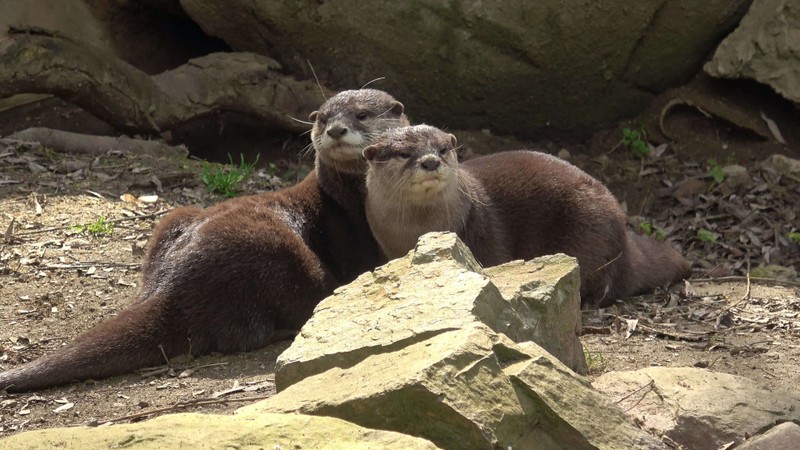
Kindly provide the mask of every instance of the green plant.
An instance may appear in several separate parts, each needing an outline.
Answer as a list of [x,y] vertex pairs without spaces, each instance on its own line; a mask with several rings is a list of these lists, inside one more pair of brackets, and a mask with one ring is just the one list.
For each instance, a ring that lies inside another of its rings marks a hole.
[[709,170],[708,175],[712,177],[717,184],[721,184],[725,179],[726,175],[721,166],[717,163],[716,159],[712,158],[708,160]]
[[231,155],[228,155],[230,166],[222,167],[213,167],[207,163],[203,166],[203,172],[200,176],[200,180],[205,184],[209,192],[218,194],[225,197],[232,197],[238,194],[238,185],[250,177],[258,161],[260,155],[257,155],[256,160],[251,164],[246,163],[242,154],[240,154],[240,162],[238,166],[233,163]]
[[592,352],[585,348],[584,349],[584,354],[587,365],[587,372],[591,374],[597,373],[601,372],[606,369],[608,363],[605,359],[601,353],[596,353]]
[[643,128],[632,128],[626,127],[622,129],[623,137],[621,143],[630,149],[637,158],[645,158],[650,152],[650,148],[646,141],[646,134]]
[[701,241],[706,242],[714,242],[719,238],[718,234],[708,230],[704,229],[699,229],[697,232],[697,236]]
[[800,244],[800,232],[791,232],[787,234],[788,238],[796,243]]
[[74,225],[70,227],[72,229],[80,233],[88,232],[96,236],[105,235],[109,235],[113,233],[113,224],[104,217],[100,216],[97,220],[91,223],[79,225]]
[[641,230],[647,235],[655,238],[658,240],[663,240],[666,238],[666,234],[663,228],[655,227],[651,224],[647,222],[644,222],[639,225]]

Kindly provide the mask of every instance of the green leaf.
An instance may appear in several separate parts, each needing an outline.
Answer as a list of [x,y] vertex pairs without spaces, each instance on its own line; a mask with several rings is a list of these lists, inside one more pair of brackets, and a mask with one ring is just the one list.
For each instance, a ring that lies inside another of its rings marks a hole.
[[705,242],[714,242],[719,238],[718,234],[705,229],[699,229],[697,233],[697,237],[702,241]]

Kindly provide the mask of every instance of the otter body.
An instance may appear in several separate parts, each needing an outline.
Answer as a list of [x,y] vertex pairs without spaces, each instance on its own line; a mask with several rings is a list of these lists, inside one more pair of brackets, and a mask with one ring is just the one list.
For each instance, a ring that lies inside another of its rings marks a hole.
[[16,392],[39,389],[80,380],[101,378],[164,362],[160,346],[168,358],[190,352],[195,355],[213,352],[229,353],[260,348],[281,336],[299,330],[311,315],[316,304],[336,288],[382,263],[384,258],[370,232],[364,211],[364,164],[347,160],[347,153],[362,159],[361,150],[377,132],[406,123],[402,104],[379,90],[344,91],[328,100],[310,118],[333,118],[338,127],[332,132],[325,121],[315,120],[311,138],[316,152],[316,169],[297,185],[279,191],[229,200],[203,210],[195,207],[178,208],[160,220],[149,241],[142,268],[143,288],[130,306],[81,335],[64,348],[0,374],[0,391]]
[[[526,259],[560,252],[576,257],[580,263],[582,304],[589,306],[606,305],[615,299],[645,292],[665,283],[689,276],[689,266],[683,257],[666,244],[626,231],[624,213],[616,200],[604,185],[576,167],[550,155],[531,151],[503,152],[470,160],[459,165],[454,156],[455,138],[433,127],[417,126],[391,130],[364,151],[370,167],[367,177],[367,218],[374,235],[388,257],[397,257],[410,250],[417,242],[413,238],[430,231],[455,231],[485,267],[516,259]],[[426,180],[432,194],[422,199],[408,192],[417,180]],[[414,227],[412,223],[425,223],[442,214],[456,219],[427,228]],[[426,170],[420,164],[424,158],[434,170]]]

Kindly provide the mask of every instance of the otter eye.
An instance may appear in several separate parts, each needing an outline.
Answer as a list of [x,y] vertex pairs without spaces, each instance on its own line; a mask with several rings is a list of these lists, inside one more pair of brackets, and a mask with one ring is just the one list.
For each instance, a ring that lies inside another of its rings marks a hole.
[[407,152],[402,152],[398,154],[399,157],[403,159],[409,159],[411,156],[411,154]]
[[446,147],[439,149],[439,155],[443,157],[447,155],[450,149]]
[[365,112],[360,112],[356,114],[356,118],[359,120],[365,120],[367,117],[367,113]]

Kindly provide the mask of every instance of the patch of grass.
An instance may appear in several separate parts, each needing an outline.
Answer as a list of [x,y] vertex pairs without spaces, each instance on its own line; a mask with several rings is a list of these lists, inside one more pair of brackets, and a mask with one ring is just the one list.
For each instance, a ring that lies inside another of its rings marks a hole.
[[74,225],[69,228],[80,233],[88,232],[89,233],[96,236],[105,236],[113,234],[113,224],[107,221],[105,217],[99,216],[96,221],[91,223],[79,225]]
[[585,359],[587,363],[587,373],[592,374],[603,372],[607,367],[608,363],[605,359],[601,353],[596,353],[592,352],[585,348],[584,349],[584,353]]
[[697,232],[697,236],[701,241],[706,242],[715,242],[719,238],[719,234],[713,232],[705,229],[699,229]]
[[800,232],[791,232],[787,234],[788,238],[798,244],[800,244]]
[[623,135],[622,144],[629,148],[636,157],[643,158],[647,156],[650,152],[650,148],[646,141],[646,133],[642,127],[636,128],[625,127],[622,131]]
[[708,161],[709,170],[708,175],[712,177],[715,183],[720,184],[725,180],[726,176],[721,166],[717,163],[716,159],[711,158]]
[[665,232],[663,228],[655,227],[651,224],[647,222],[644,222],[639,225],[641,230],[647,235],[653,237],[658,240],[665,240],[666,236]]
[[204,165],[200,180],[203,182],[210,193],[215,193],[225,197],[234,197],[239,193],[238,186],[250,177],[261,154],[259,154],[254,162],[250,164],[246,163],[242,154],[240,154],[240,162],[238,166],[234,164],[231,155],[227,154],[231,165],[227,167],[213,167],[207,163]]

